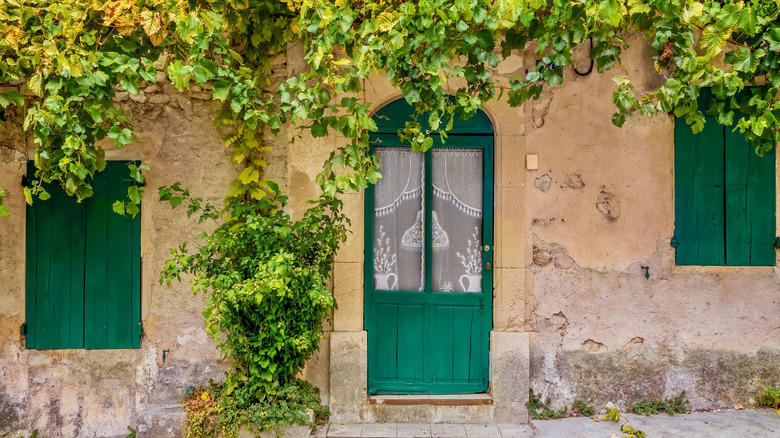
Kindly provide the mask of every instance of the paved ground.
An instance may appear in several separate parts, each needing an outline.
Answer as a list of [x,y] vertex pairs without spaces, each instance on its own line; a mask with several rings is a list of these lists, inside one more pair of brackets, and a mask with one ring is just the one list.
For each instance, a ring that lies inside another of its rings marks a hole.
[[[612,434],[623,437],[619,430],[625,419],[619,423],[607,422],[596,422],[592,419],[580,417],[545,421],[534,421],[529,425],[422,424],[332,424],[316,428],[312,433],[311,438],[342,437],[416,437],[489,438],[610,438]],[[770,409],[755,410],[703,412],[670,416],[664,414],[647,417],[632,415],[626,416],[634,428],[645,432],[648,438],[780,438],[780,414]]]

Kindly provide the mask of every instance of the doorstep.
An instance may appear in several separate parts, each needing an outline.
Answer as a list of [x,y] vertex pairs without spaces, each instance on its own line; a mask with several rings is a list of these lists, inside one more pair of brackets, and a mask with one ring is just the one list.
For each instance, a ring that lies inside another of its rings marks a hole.
[[493,398],[488,394],[482,394],[464,394],[442,395],[375,395],[368,398],[368,405],[390,405],[409,406],[422,405],[445,406],[468,406],[493,405]]

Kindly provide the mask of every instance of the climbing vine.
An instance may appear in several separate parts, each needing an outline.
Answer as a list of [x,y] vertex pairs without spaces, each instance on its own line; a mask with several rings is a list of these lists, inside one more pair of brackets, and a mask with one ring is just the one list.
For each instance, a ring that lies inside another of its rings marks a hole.
[[[158,80],[153,62],[165,53],[170,81],[182,91],[192,83],[212,85],[214,99],[226,102],[216,124],[226,129],[234,161],[247,169],[235,180],[227,198],[228,204],[250,198],[257,200],[272,194],[263,176],[265,147],[257,136],[265,129],[276,133],[287,123],[310,130],[315,138],[335,132],[346,137],[348,144],[334,152],[317,181],[327,194],[361,188],[378,178],[377,165],[366,154],[367,134],[373,127],[365,102],[355,98],[367,78],[381,70],[418,112],[400,133],[419,149],[429,148],[432,140],[420,129],[419,116],[426,113],[431,131],[445,132],[455,113],[467,117],[504,93],[514,107],[539,96],[543,88],[563,83],[562,68],[572,64],[572,49],[587,42],[598,73],[610,70],[616,80],[614,124],[619,126],[635,114],[673,113],[700,131],[706,116],[695,105],[700,87],[712,87],[714,97],[706,110],[721,124],[736,126],[761,155],[777,141],[780,30],[777,1],[611,0],[428,0],[420,2],[345,0],[330,2],[312,0],[67,0],[56,2],[37,0],[9,0],[0,5],[0,107],[24,106],[25,126],[36,138],[36,179],[59,182],[67,193],[81,199],[92,195],[88,177],[105,167],[104,152],[94,144],[108,136],[119,147],[132,147],[134,129],[126,115],[113,104],[117,88],[138,95],[142,84]],[[628,46],[625,35],[641,32],[653,49],[653,60],[664,81],[655,91],[637,93],[627,76],[620,56]],[[298,39],[303,41],[309,70],[272,87],[269,77],[270,59]],[[537,69],[500,85],[490,74],[504,59],[519,50],[532,51],[539,60]],[[140,182],[131,189],[122,210],[134,215],[144,189]],[[26,198],[47,195],[39,183],[30,188]],[[746,85],[764,85],[742,92]]]
[[[615,79],[613,124],[621,126],[632,116],[672,113],[701,132],[708,114],[717,123],[736,127],[760,155],[771,149],[780,137],[780,19],[779,1],[680,0],[334,0],[6,0],[0,4],[0,121],[11,107],[21,108],[25,128],[35,137],[35,175],[24,191],[27,202],[49,198],[41,183],[56,181],[66,192],[80,200],[92,196],[91,177],[105,167],[105,152],[97,144],[108,137],[119,147],[133,148],[134,132],[131,120],[113,103],[118,89],[137,95],[147,83],[157,83],[159,66],[178,90],[206,84],[223,107],[215,121],[232,153],[232,161],[243,168],[231,185],[223,206],[205,206],[178,185],[160,188],[160,197],[175,206],[187,201],[190,213],[218,223],[216,231],[200,235],[206,242],[194,255],[181,246],[165,267],[164,277],[170,281],[183,272],[194,274],[194,291],[206,294],[207,326],[220,341],[222,352],[236,361],[220,394],[249,391],[248,400],[260,400],[277,390],[273,383],[287,384],[315,348],[322,330],[315,325],[334,305],[327,289],[333,255],[345,237],[345,223],[337,195],[349,190],[360,190],[380,178],[379,165],[368,153],[368,134],[375,126],[360,92],[372,75],[385,75],[417,111],[398,134],[419,151],[432,147],[431,131],[438,131],[444,139],[455,115],[467,118],[491,101],[505,97],[512,107],[539,97],[544,88],[564,83],[563,69],[573,64],[572,51],[585,43],[597,73],[609,72]],[[284,215],[284,196],[264,174],[268,147],[262,139],[290,125],[317,137],[336,134],[344,138],[343,145],[331,153],[316,180],[323,193],[298,222]],[[247,328],[272,323],[279,313],[264,321],[241,303],[278,310],[291,303],[302,304],[304,334],[250,340]],[[621,58],[628,45],[627,35],[642,33],[661,79],[656,90],[634,89]],[[271,60],[298,39],[302,42],[308,70],[276,84],[270,78]],[[538,58],[536,69],[501,84],[492,74],[501,62],[520,51]],[[113,205],[118,214],[138,214],[147,164],[129,167],[133,182],[126,199]],[[713,96],[703,113],[696,104],[701,87],[711,87]],[[1,201],[6,192],[0,189],[0,217],[10,213]],[[240,241],[256,241],[254,248]]]

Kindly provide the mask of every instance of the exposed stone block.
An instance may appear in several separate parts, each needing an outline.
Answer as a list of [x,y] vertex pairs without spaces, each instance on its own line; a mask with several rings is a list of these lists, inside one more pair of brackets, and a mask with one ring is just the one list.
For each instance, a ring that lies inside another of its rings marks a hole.
[[367,392],[367,333],[363,331],[333,331],[331,335],[330,380],[330,405],[332,422],[361,422],[363,417],[363,408],[366,404]]
[[[491,331],[490,337],[491,345],[491,392],[496,410],[502,417],[496,421],[503,422],[527,422],[527,410],[522,409],[527,398],[529,383],[529,334],[525,332],[503,332]],[[515,413],[514,420],[508,418],[513,411]]]
[[363,328],[363,263],[342,263],[338,262],[334,264],[334,297],[339,306],[334,312],[334,330],[339,331],[361,331]]

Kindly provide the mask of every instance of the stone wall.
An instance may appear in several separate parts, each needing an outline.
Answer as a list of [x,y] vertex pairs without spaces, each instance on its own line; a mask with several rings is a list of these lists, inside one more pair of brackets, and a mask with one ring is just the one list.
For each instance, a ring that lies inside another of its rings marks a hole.
[[[170,206],[157,201],[157,187],[178,182],[209,202],[220,204],[237,170],[230,164],[230,154],[211,122],[221,105],[210,101],[210,93],[196,88],[183,95],[164,82],[164,73],[160,72],[161,84],[147,86],[140,97],[118,92],[117,102],[133,121],[138,139],[128,149],[112,150],[112,143],[104,143],[108,160],[138,158],[149,164],[151,170],[146,173],[148,191],[142,203],[142,320],[144,331],[140,350],[26,350],[18,327],[25,321],[25,207],[21,184],[33,139],[22,135],[18,116],[0,126],[0,184],[8,193],[5,203],[11,211],[11,217],[0,220],[0,393],[0,436],[26,436],[35,428],[45,437],[86,437],[127,436],[129,425],[139,431],[139,436],[164,437],[181,433],[184,413],[172,404],[184,398],[186,388],[222,378],[226,364],[221,361],[214,341],[204,333],[201,296],[193,296],[186,278],[169,286],[159,284],[159,274],[170,249],[197,234],[198,222],[188,219],[182,208],[172,211]],[[275,176],[284,183],[283,159]]]
[[[565,86],[544,92],[541,99],[526,106],[525,153],[538,155],[539,170],[525,170],[524,183],[526,266],[526,298],[534,307],[524,326],[533,333],[531,344],[531,387],[550,396],[557,407],[593,397],[598,405],[611,401],[624,408],[644,399],[677,396],[684,389],[693,409],[727,408],[750,401],[760,387],[780,383],[780,296],[780,271],[775,267],[710,267],[676,266],[671,241],[674,231],[674,118],[666,115],[631,119],[620,129],[608,123],[614,111],[610,93],[616,88],[610,74],[579,77],[567,70]],[[657,87],[660,77],[655,73],[646,47],[641,43],[626,54],[626,70],[640,92]]]

